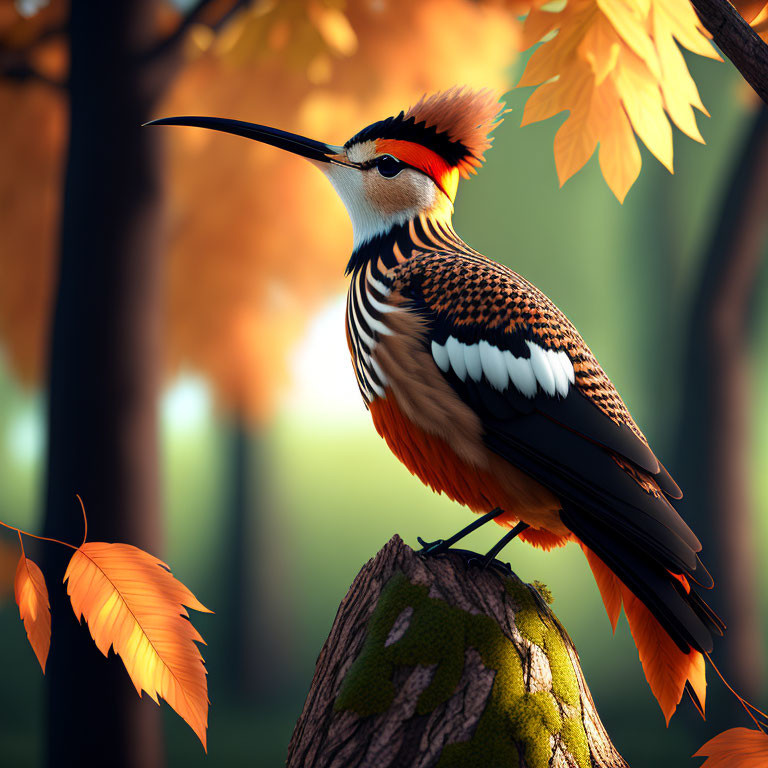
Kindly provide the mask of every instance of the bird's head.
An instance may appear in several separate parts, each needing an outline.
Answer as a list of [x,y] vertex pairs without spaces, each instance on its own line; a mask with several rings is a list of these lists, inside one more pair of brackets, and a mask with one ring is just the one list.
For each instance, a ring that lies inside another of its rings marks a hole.
[[151,125],[178,125],[202,127],[239,135],[283,149],[308,159],[325,173],[342,199],[352,220],[355,248],[422,213],[438,218],[450,218],[460,176],[466,178],[480,166],[491,143],[489,133],[501,120],[502,106],[492,92],[454,88],[423,98],[407,111],[372,124],[357,133],[342,146],[335,146],[270,127],[235,120],[207,117],[173,117],[152,121]]

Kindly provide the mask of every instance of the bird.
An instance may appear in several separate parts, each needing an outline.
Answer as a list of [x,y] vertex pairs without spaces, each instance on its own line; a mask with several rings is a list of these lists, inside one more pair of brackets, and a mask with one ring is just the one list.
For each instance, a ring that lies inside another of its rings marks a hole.
[[700,558],[701,543],[674,506],[682,491],[652,450],[615,387],[573,324],[544,293],[510,268],[477,252],[458,236],[451,222],[459,183],[479,170],[505,109],[493,91],[459,86],[425,96],[408,109],[365,127],[342,145],[333,145],[263,125],[216,117],[169,117],[150,124],[202,127],[248,138],[304,157],[326,175],[347,209],[353,228],[352,253],[345,270],[350,279],[346,308],[346,337],[359,390],[375,427],[395,456],[426,485],[467,507],[479,517],[452,537],[423,544],[425,556],[442,554],[470,532],[492,520],[509,530],[480,561],[490,566],[505,545],[517,537],[546,551],[574,541],[586,554],[614,632],[623,606],[647,681],[668,723],[686,691],[703,717],[705,708],[705,661],[726,626],[700,595],[714,584]]

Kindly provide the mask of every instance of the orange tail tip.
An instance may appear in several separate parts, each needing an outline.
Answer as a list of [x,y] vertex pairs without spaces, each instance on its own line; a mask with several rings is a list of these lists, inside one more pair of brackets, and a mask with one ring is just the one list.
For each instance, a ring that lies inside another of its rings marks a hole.
[[663,712],[667,726],[678,705],[688,682],[697,700],[697,706],[702,713],[705,708],[706,687],[705,660],[701,653],[691,650],[687,653],[683,653],[642,602],[633,595],[625,586],[621,585],[623,604],[633,638],[635,642],[647,681]]
[[617,577],[592,550],[582,544],[582,549],[586,557],[594,576],[613,630],[615,632],[622,606],[621,589],[621,583]]
[[688,684],[696,705],[700,712],[704,713],[706,690],[705,660],[698,651],[683,653],[645,606],[618,578],[598,556],[582,543],[583,549],[600,591],[610,622],[615,631],[622,604],[637,648],[645,676],[668,724],[678,705]]
[[768,735],[760,730],[738,727],[724,731],[707,742],[695,753],[693,757],[703,757],[707,758],[700,768],[764,768],[768,763]]

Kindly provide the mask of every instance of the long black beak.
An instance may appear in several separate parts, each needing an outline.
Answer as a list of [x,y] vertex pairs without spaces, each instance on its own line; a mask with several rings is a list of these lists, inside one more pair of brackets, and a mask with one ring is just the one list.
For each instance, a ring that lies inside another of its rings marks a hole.
[[158,119],[149,122],[144,125],[169,125],[199,127],[215,130],[240,136],[261,142],[318,162],[330,162],[347,165],[340,156],[344,148],[330,145],[288,132],[266,126],[230,119],[194,116],[181,116]]

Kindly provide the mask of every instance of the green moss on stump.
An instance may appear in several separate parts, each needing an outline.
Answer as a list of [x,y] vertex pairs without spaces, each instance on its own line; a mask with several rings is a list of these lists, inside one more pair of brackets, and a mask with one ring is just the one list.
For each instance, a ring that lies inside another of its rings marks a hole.
[[[589,750],[582,722],[578,683],[564,643],[552,621],[539,616],[534,596],[526,586],[512,579],[507,580],[507,591],[519,607],[514,620],[521,634],[544,651],[552,668],[554,696],[575,710],[575,716],[564,720],[552,695],[547,692],[530,693],[525,690],[522,661],[516,648],[490,616],[471,614],[437,599],[428,598],[428,587],[413,584],[399,571],[385,586],[369,623],[362,651],[347,673],[334,706],[337,711],[351,710],[362,716],[381,714],[390,707],[395,695],[393,676],[397,667],[436,666],[432,681],[419,697],[416,714],[426,715],[452,697],[462,677],[466,649],[471,646],[478,652],[485,667],[496,672],[489,699],[470,741],[446,745],[438,764],[438,768],[503,768],[521,765],[516,743],[522,744],[527,765],[531,768],[547,768],[550,752],[550,736],[558,736],[582,768],[590,768]],[[399,639],[386,646],[387,639],[398,617],[409,607],[412,611],[408,627]]]

